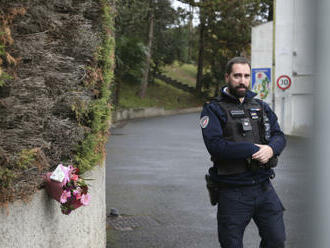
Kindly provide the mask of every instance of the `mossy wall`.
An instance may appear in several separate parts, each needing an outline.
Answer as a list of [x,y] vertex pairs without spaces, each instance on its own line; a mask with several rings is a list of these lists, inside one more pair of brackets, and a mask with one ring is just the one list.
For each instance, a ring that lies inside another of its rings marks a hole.
[[113,29],[114,1],[100,0],[0,0],[0,156],[0,203],[7,203],[26,196],[36,191],[42,181],[41,177],[42,173],[52,170],[60,163],[76,165],[83,172],[102,162],[105,156],[104,146],[107,139],[110,120],[111,105],[110,92],[114,66],[114,34]]

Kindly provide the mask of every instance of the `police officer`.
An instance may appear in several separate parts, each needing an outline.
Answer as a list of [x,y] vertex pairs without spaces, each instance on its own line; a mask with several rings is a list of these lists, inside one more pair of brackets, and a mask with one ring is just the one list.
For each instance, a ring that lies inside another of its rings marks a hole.
[[207,177],[208,187],[213,195],[211,203],[218,205],[217,219],[218,223],[218,238],[222,248],[243,248],[243,232],[252,218],[258,228],[261,239],[260,248],[284,248],[285,236],[285,229],[283,219],[284,208],[270,181],[274,176],[273,168],[276,164],[277,158],[283,150],[286,144],[286,139],[278,124],[276,115],[266,103],[255,98],[256,94],[248,90],[251,74],[251,67],[248,60],[243,57],[236,57],[227,62],[225,78],[227,85],[221,89],[221,95],[205,105],[202,110],[200,123],[205,144],[213,162],[213,166],[209,170]]

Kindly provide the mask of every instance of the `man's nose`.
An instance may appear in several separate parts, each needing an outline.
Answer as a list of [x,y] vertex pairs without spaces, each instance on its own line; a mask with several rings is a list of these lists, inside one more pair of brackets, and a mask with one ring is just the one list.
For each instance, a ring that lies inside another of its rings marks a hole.
[[249,79],[244,77],[242,77],[241,82],[242,83],[245,85],[247,85],[249,83]]

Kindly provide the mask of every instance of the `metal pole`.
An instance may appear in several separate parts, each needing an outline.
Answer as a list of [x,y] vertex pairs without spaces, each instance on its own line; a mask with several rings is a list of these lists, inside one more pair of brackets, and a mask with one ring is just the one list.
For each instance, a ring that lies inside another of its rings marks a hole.
[[273,46],[272,63],[272,108],[275,113],[275,84],[276,78],[275,80],[276,58],[275,59],[276,53],[275,51],[276,47],[276,0],[274,0],[273,3]]

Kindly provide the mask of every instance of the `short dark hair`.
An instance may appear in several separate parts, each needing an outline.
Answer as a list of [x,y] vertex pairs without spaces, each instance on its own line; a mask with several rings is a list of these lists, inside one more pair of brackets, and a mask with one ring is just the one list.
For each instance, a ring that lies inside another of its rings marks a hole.
[[232,68],[234,64],[248,64],[251,70],[251,66],[250,63],[248,59],[244,57],[235,57],[231,59],[227,62],[225,69],[225,71],[228,75],[232,72]]

